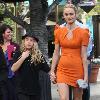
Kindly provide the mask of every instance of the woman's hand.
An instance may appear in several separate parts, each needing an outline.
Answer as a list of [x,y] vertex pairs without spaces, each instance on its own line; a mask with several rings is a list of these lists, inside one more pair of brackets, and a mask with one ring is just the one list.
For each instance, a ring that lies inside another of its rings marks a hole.
[[50,78],[52,82],[52,83],[56,84],[56,76],[54,71],[50,71]]
[[88,83],[88,76],[84,76],[84,81]]
[[29,56],[30,52],[31,51],[26,50],[28,51],[23,52],[22,54],[22,58],[25,59]]

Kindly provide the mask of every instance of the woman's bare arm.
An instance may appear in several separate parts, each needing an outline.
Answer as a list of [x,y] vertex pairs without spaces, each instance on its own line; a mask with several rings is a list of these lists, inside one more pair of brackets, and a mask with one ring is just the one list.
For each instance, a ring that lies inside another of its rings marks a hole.
[[87,57],[87,47],[86,46],[82,46],[81,50],[81,54],[83,63],[84,73],[84,80],[87,81],[88,81],[88,70]]
[[12,65],[11,70],[14,72],[18,70],[22,64],[25,59],[21,57],[17,62]]
[[18,61],[12,65],[11,70],[14,72],[18,70],[21,66],[24,61],[29,55],[29,51],[24,51],[26,52],[23,52],[20,58],[19,60],[18,58]]
[[60,48],[59,44],[55,44],[55,49],[53,55],[51,67],[50,76],[52,82],[55,83],[56,83],[56,78],[55,69],[58,63],[60,56]]
[[51,67],[51,71],[55,71],[55,69],[58,63],[60,56],[60,48],[59,44],[55,44],[55,49],[53,54]]

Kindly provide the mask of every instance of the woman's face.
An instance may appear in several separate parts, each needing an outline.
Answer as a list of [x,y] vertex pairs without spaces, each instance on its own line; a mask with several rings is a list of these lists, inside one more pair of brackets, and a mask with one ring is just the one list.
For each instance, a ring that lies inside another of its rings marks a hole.
[[72,8],[65,8],[63,14],[64,18],[68,25],[69,24],[73,24],[75,22],[76,18],[76,14],[74,9]]
[[24,41],[24,44],[26,49],[30,49],[34,46],[34,42],[36,42],[36,40],[34,38],[30,37],[27,36]]
[[3,35],[3,38],[8,41],[10,41],[12,38],[12,32],[9,28],[7,29],[6,29]]

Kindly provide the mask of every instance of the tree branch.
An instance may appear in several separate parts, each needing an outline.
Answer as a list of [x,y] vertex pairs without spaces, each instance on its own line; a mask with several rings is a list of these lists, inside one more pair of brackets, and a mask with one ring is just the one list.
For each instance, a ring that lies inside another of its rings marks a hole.
[[42,12],[41,17],[42,15],[42,19],[45,23],[43,24],[45,24],[47,19],[48,13],[48,4],[47,0],[41,0],[42,8]]
[[24,21],[19,17],[14,16],[8,9],[7,11],[7,7],[5,2],[1,0],[0,1],[1,4],[2,2],[5,6],[4,16],[7,17],[11,18],[13,21],[22,26],[22,27],[27,29],[29,27],[28,23]]
[[30,12],[29,10],[26,14],[21,16],[22,20],[26,19],[25,18],[25,17],[29,17],[30,13]]
[[[59,0],[56,0],[49,6],[48,15],[49,15],[55,7],[59,4]],[[61,1],[63,0],[60,0]]]
[[46,14],[48,11],[48,4],[47,0],[41,0],[41,1],[43,12],[44,10]]
[[0,0],[0,3],[3,3],[5,6],[6,8],[6,3],[4,1]]
[[6,9],[5,10],[4,15],[7,17],[11,18],[13,21],[25,28],[28,26],[28,23],[22,20],[22,19],[15,16],[9,11]]

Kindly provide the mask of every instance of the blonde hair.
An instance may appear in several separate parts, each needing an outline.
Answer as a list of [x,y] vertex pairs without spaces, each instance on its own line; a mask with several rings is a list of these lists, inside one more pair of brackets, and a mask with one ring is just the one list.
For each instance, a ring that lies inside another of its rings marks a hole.
[[[44,62],[44,59],[42,54],[38,46],[38,43],[36,42],[34,42],[34,44],[32,48],[31,49],[31,63],[38,64],[36,63]],[[21,51],[23,52],[25,49],[24,41],[23,39],[21,46]]]
[[76,9],[75,5],[71,4],[67,4],[64,6],[64,10],[67,8],[72,8],[75,12],[76,14],[77,12],[77,7]]

